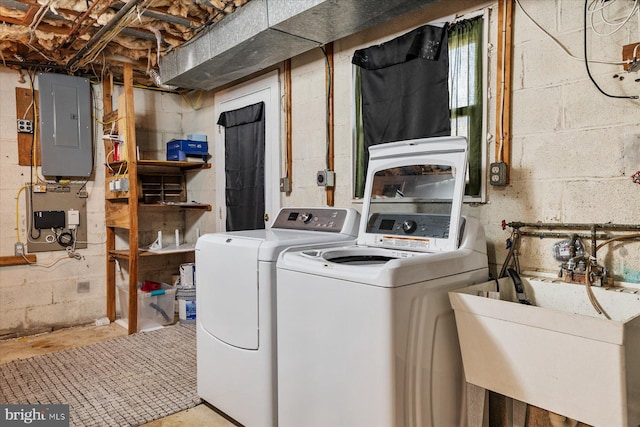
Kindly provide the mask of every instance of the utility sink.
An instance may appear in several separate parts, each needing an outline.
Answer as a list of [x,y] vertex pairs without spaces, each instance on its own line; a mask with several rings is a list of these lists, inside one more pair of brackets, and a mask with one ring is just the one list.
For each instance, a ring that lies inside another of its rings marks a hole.
[[522,276],[527,298],[533,305],[519,304],[510,278],[504,278],[499,280],[499,300],[478,295],[497,289],[496,281],[491,281],[463,288],[449,293],[456,320],[465,374],[467,382],[597,427],[640,427],[640,285],[622,283],[615,287],[605,288],[592,287],[595,296],[610,319],[597,313],[590,302],[584,285],[567,283],[559,280]]

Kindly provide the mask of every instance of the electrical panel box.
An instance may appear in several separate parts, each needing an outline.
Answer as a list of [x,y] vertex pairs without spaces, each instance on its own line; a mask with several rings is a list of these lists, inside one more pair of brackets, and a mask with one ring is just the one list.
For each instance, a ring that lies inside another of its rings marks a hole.
[[91,99],[90,84],[89,79],[53,73],[38,73],[40,116],[40,131],[42,172],[45,176],[68,177],[90,177],[93,167],[93,148],[91,118]]

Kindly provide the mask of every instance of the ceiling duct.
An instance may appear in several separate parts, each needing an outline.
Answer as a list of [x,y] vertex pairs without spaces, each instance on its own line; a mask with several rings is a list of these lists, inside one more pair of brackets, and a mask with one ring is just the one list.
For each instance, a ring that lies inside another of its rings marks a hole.
[[210,90],[244,77],[302,53],[442,0],[252,0],[243,7],[203,32],[200,36],[165,56],[160,63],[163,82],[184,88]]

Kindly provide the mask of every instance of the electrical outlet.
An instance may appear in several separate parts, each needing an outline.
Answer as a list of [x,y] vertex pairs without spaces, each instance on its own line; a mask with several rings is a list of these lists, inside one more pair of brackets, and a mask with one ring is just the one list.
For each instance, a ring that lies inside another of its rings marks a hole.
[[507,179],[506,175],[507,171],[507,167],[506,163],[502,162],[490,163],[490,184],[494,186],[503,186],[507,185]]
[[318,186],[330,187],[334,187],[335,183],[335,172],[328,170],[317,171],[316,178],[316,182]]
[[24,244],[21,242],[16,242],[14,246],[14,252],[15,256],[23,256],[25,255],[25,251]]
[[18,133],[25,133],[32,134],[33,132],[33,122],[30,120],[22,119],[18,119],[17,122],[17,129]]
[[284,178],[280,178],[280,192],[291,192],[291,183],[289,178],[287,177],[282,177]]

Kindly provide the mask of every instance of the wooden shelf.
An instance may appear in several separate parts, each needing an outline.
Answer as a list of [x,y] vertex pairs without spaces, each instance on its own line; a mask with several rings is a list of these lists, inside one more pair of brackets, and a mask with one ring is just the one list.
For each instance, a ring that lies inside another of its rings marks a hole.
[[[192,170],[211,169],[211,163],[199,162],[173,161],[161,160],[138,160],[136,163],[139,171],[145,172],[148,169],[164,168],[177,169],[185,171]],[[116,162],[110,162],[109,165],[112,169],[116,170],[121,168],[126,168],[128,162],[124,161],[118,161]]]
[[172,209],[189,209],[200,210],[211,211],[212,209],[211,205],[206,204],[182,202],[178,202],[176,203],[162,203],[146,204],[142,203],[138,205],[143,208],[149,208]]
[[[187,195],[187,172],[211,169],[211,164],[204,162],[152,160],[113,161],[109,154],[105,174],[105,200],[107,287],[107,315],[112,322],[116,318],[116,269],[117,259],[127,264],[128,280],[128,313],[122,313],[128,318],[127,327],[130,334],[137,332],[138,315],[137,310],[137,286],[140,272],[145,271],[145,267],[140,265],[141,260],[149,261],[149,257],[154,257],[178,254],[194,254],[195,244],[186,244],[155,250],[139,249],[141,226],[148,233],[149,217],[159,217],[157,210],[169,220],[176,219],[183,222],[184,228],[191,215],[185,215],[183,210],[195,210],[199,212],[208,212],[212,210],[211,205],[201,203],[189,202]],[[133,71],[131,65],[124,63],[124,92],[119,95],[117,112],[118,134],[123,136],[124,144],[122,155],[128,159],[135,159],[137,155],[133,90]],[[112,84],[103,84],[103,96],[105,117],[115,121],[116,113],[112,113]],[[116,235],[119,230],[128,230],[127,249],[116,249]],[[128,191],[110,191],[110,183],[117,179],[126,179]],[[155,273],[167,275],[169,271],[162,268]],[[112,148],[105,143],[106,153]]]
[[[156,250],[138,249],[138,257],[150,257],[172,255],[183,253],[193,253],[195,250],[195,245],[191,244],[184,244],[179,247],[170,247],[164,248],[160,250]],[[120,259],[130,259],[131,251],[127,249],[122,250],[113,250],[109,251],[109,254],[114,257]]]
[[37,262],[36,255],[34,254],[27,254],[24,256],[0,256],[0,266],[8,266],[23,265]]

